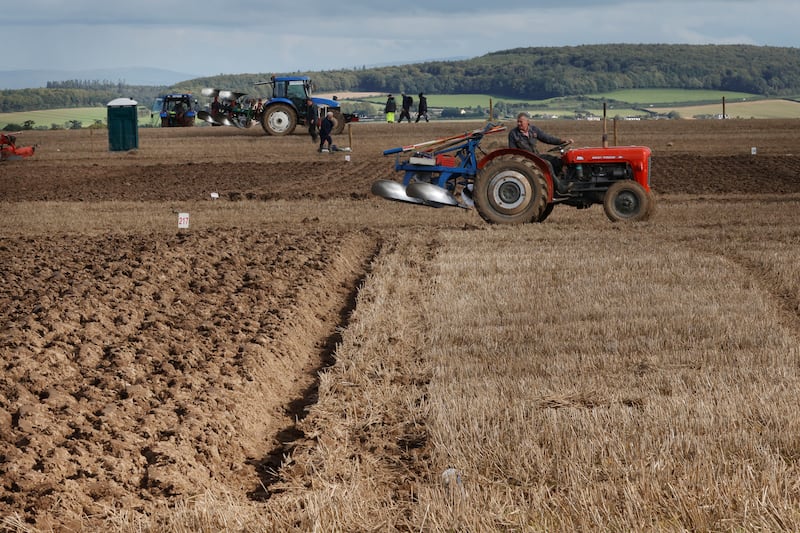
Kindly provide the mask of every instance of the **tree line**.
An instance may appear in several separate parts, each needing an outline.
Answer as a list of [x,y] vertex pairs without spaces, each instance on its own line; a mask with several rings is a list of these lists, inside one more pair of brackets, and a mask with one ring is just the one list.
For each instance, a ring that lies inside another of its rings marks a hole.
[[110,85],[104,82],[90,82],[75,80],[64,82],[48,82],[46,88],[35,88],[0,91],[0,112],[22,112],[27,111],[82,107],[104,107],[112,100],[122,96],[131,98],[148,106],[158,95],[163,94],[167,91],[168,87],[142,86],[135,86],[119,83]]
[[[394,66],[274,74],[304,74],[312,77],[317,92],[353,91],[382,93],[395,92],[445,94],[488,94],[509,99],[538,100],[556,97],[586,95],[623,89],[654,88],[702,89],[751,93],[769,97],[788,97],[800,95],[800,48],[741,45],[605,44],[562,47],[534,47],[505,50],[462,61],[436,61]],[[257,97],[267,97],[267,86],[254,86],[257,82],[269,79],[270,73],[232,74],[188,80],[172,87],[149,87],[102,83],[68,87],[54,83],[52,88],[0,91],[0,112],[67,107],[104,105],[113,98],[127,96],[148,105],[158,94],[166,92],[191,92],[199,95],[202,87],[215,87],[244,92]]]
[[594,94],[622,89],[659,88],[703,89],[752,93],[770,97],[800,95],[800,48],[762,47],[746,45],[643,45],[613,44],[565,47],[521,48],[491,53],[470,60],[449,62],[441,61],[357,71],[336,71],[315,73],[315,81],[322,90],[335,90],[343,87],[358,91],[398,91],[443,94],[489,94],[508,98],[538,100],[556,97]]

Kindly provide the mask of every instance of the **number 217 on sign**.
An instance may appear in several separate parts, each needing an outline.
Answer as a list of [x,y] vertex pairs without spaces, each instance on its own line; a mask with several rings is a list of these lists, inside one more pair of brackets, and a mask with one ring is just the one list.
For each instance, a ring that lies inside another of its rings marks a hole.
[[189,227],[189,213],[179,213],[178,216],[178,228],[181,229],[188,229]]

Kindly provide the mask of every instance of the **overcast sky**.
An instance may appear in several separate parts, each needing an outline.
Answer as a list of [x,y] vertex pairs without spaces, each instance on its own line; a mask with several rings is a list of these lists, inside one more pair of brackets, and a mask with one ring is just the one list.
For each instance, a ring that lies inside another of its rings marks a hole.
[[797,0],[642,0],[638,1],[558,0],[537,8],[532,0],[396,0],[287,1],[265,0],[130,0],[121,2],[105,0],[4,0],[0,28],[6,51],[0,63],[0,70],[35,69],[82,70],[100,68],[158,67],[199,76],[225,74],[315,71],[477,56],[514,47],[625,43],[744,44],[797,47],[800,4]]

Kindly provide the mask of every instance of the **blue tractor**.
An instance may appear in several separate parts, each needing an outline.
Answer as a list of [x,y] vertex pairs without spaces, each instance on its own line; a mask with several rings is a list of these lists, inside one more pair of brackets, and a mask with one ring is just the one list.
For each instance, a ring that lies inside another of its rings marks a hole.
[[157,97],[151,109],[151,118],[158,114],[161,127],[189,127],[194,126],[195,119],[197,115],[197,100],[190,94],[173,93]]
[[[284,76],[280,77],[272,76],[269,81],[256,84],[259,85],[269,85],[273,88],[271,97],[263,103],[260,120],[263,130],[269,135],[281,136],[291,134],[295,129],[297,125],[306,126],[307,99],[312,93],[312,84],[310,78],[305,76]],[[353,122],[358,120],[354,114],[342,114],[340,103],[336,100],[318,97],[310,97],[319,110],[320,118],[329,111],[333,111],[336,124],[332,134],[337,134],[342,132],[346,123]]]

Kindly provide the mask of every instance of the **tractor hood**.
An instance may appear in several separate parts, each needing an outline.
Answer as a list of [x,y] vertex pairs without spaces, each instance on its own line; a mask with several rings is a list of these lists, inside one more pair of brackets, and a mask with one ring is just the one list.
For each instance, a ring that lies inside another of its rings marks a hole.
[[564,157],[564,163],[570,164],[605,163],[626,162],[631,163],[638,162],[642,163],[647,161],[651,154],[650,148],[642,146],[614,146],[605,148],[574,148],[567,151]]
[[340,104],[338,101],[330,99],[318,97],[312,97],[312,101],[319,107],[339,108]]

